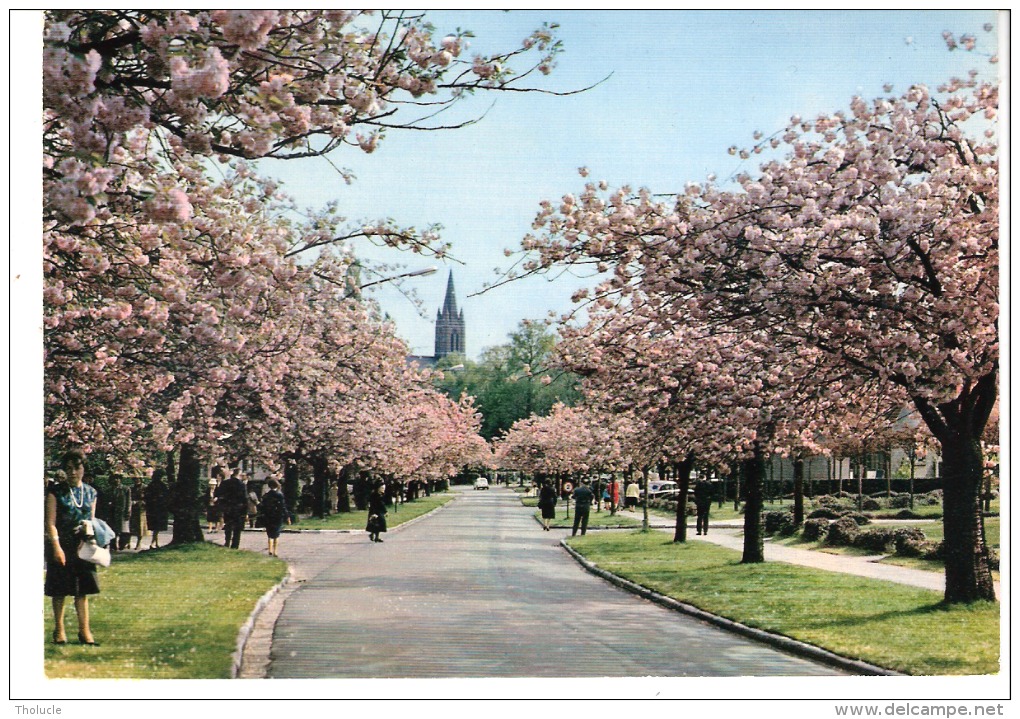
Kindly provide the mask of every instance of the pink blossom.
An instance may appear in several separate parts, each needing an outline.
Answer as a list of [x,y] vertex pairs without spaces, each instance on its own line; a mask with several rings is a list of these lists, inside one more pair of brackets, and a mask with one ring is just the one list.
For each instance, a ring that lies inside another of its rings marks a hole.
[[187,194],[178,188],[172,188],[166,192],[151,199],[147,204],[149,217],[153,222],[176,223],[184,223],[192,218],[192,206]]
[[212,13],[213,20],[219,25],[225,39],[229,42],[237,45],[245,50],[256,50],[266,43],[269,34],[279,21],[279,13],[274,10],[217,10]]

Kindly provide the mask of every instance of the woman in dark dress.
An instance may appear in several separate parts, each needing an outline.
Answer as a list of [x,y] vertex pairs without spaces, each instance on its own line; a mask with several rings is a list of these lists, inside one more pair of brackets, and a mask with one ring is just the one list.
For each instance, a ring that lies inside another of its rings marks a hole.
[[46,498],[46,533],[48,545],[44,594],[51,597],[54,622],[53,643],[63,644],[67,642],[64,626],[64,613],[67,596],[73,596],[78,622],[78,639],[81,644],[97,645],[90,629],[88,595],[99,593],[95,565],[78,558],[77,551],[79,542],[78,529],[81,521],[95,519],[96,491],[83,482],[84,468],[84,453],[80,450],[70,450],[63,455],[62,464],[65,475],[63,483],[50,488]]
[[370,540],[376,542],[383,542],[379,534],[387,531],[386,521],[385,516],[387,512],[385,500],[385,485],[380,482],[376,487],[369,497],[368,521],[366,527]]
[[550,519],[555,519],[555,509],[557,501],[556,492],[550,481],[546,480],[541,487],[538,505],[541,510],[544,531],[550,531],[549,522]]
[[278,557],[278,539],[282,531],[283,522],[290,523],[284,496],[280,490],[280,482],[272,477],[268,482],[268,490],[260,501],[258,511],[267,534],[269,555]]
[[152,533],[149,549],[160,547],[158,537],[160,532],[165,532],[168,528],[168,488],[164,481],[165,471],[161,468],[155,470],[153,477],[149,485],[145,487],[144,492],[146,520],[149,529]]

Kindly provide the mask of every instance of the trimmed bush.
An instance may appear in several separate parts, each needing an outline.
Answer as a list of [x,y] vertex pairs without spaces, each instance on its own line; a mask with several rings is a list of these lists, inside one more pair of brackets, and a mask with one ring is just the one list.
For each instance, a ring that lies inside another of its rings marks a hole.
[[866,511],[873,511],[877,510],[882,509],[882,504],[878,500],[868,497],[863,502],[862,508]]
[[[836,510],[849,510],[854,508],[855,504],[844,497],[838,497],[830,495],[823,495],[818,497],[813,501],[821,508]],[[841,494],[848,496],[846,493]]]
[[843,515],[844,517],[848,517],[852,519],[860,526],[866,525],[871,523],[871,519],[864,515],[860,513],[856,512],[849,512]]
[[859,533],[854,541],[854,546],[870,551],[878,553],[885,553],[890,545],[893,544],[895,537],[895,529],[887,527],[875,527]]
[[944,542],[940,541],[938,542],[929,542],[925,544],[931,545],[926,549],[928,549],[923,556],[924,559],[937,560],[944,560],[945,556],[945,551]]
[[853,546],[860,532],[859,526],[855,520],[850,516],[844,516],[832,522],[829,526],[826,540],[828,544],[836,546]]
[[808,519],[817,519],[832,520],[837,519],[845,514],[845,510],[841,511],[826,507],[821,507],[810,512],[807,516]]
[[897,554],[904,554],[903,548],[925,542],[927,537],[920,528],[914,527],[900,527],[894,531],[894,541]]
[[822,518],[817,518],[813,519],[807,519],[804,523],[802,534],[803,539],[810,541],[819,541],[825,537],[828,531],[829,524],[829,520]]
[[764,532],[767,534],[775,534],[788,535],[793,534],[796,530],[796,526],[794,523],[792,511],[784,509],[765,512],[763,515]]
[[900,547],[906,547],[923,543],[926,539],[923,531],[915,527],[876,527],[860,532],[854,545],[863,549],[880,553],[886,552],[890,547],[895,547],[897,553],[900,553]]

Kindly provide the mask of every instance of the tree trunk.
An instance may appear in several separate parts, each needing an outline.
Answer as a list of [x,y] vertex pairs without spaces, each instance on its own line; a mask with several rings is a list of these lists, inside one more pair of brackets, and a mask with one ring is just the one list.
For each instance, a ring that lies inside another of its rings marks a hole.
[[683,461],[674,463],[674,476],[678,486],[678,496],[674,542],[685,542],[687,525],[687,498],[690,487],[690,477],[694,464],[694,453],[689,453]]
[[311,511],[313,517],[322,518],[327,515],[329,474],[327,458],[323,455],[317,453],[310,460],[313,472],[312,495],[313,499]]
[[946,579],[944,600],[948,603],[968,603],[983,600],[995,601],[994,584],[991,574],[980,503],[980,496],[983,477],[983,458],[980,439],[997,397],[997,369],[964,388],[955,400],[934,407],[924,399],[915,397],[914,402],[926,424],[940,443],[942,456],[944,544]]
[[957,441],[942,443],[944,496],[943,509],[945,564],[946,578],[945,601],[952,603],[995,599],[994,586],[991,574],[980,500],[983,475],[983,458],[979,442],[975,439],[961,438]]
[[794,459],[793,468],[794,502],[794,525],[798,527],[802,525],[804,520],[804,460],[800,458]]
[[193,446],[189,444],[183,444],[180,453],[180,464],[174,485],[173,498],[173,510],[175,519],[171,544],[178,545],[205,541],[201,526],[202,522],[204,489],[201,485],[201,469],[199,460]]
[[348,490],[348,482],[353,474],[357,471],[355,465],[345,465],[341,470],[339,478],[338,495],[338,513],[349,513],[352,511],[350,498],[350,494]]
[[644,491],[643,504],[643,514],[642,527],[643,531],[649,531],[650,527],[648,501],[649,503],[649,481],[650,467],[647,465],[641,468]]
[[742,563],[764,563],[764,545],[762,517],[765,471],[765,460],[760,446],[756,443],[754,447],[754,454],[741,462],[742,477],[745,488],[745,504],[744,541]]
[[299,477],[298,467],[294,459],[289,458],[284,461],[284,470],[283,491],[289,514],[296,515],[300,496]]

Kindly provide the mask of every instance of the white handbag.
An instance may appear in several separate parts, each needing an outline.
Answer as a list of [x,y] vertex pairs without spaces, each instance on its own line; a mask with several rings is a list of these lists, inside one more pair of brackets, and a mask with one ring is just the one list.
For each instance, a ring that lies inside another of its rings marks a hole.
[[79,544],[78,551],[78,557],[84,561],[106,567],[110,566],[111,560],[111,553],[107,548],[98,546],[94,540],[90,541],[83,541]]

